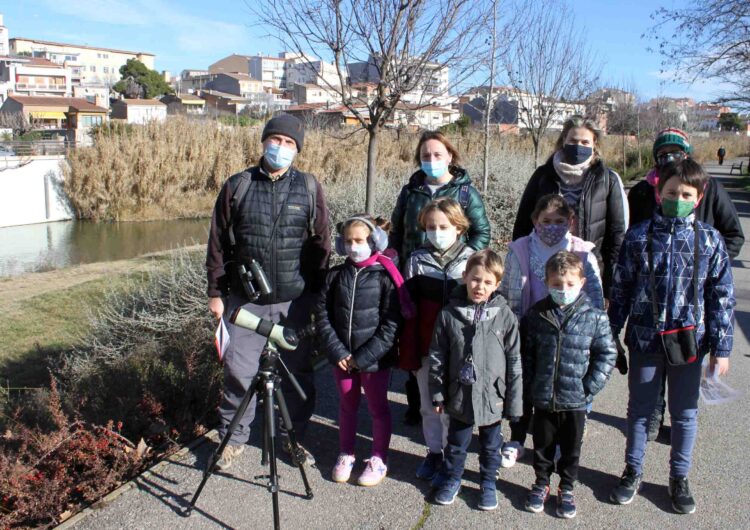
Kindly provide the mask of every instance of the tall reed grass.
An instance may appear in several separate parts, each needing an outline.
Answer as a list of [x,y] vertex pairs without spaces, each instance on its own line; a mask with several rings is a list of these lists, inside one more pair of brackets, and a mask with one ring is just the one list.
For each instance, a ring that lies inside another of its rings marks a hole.
[[[191,120],[184,117],[171,118],[164,123],[125,127],[105,127],[96,132],[94,146],[71,151],[66,167],[64,187],[79,218],[98,220],[134,220],[205,216],[210,213],[217,192],[227,177],[255,163],[261,155],[260,127],[227,126],[212,120]],[[298,167],[317,175],[333,203],[334,221],[350,210],[363,210],[367,138],[363,131],[342,139],[315,129],[307,132],[304,149],[297,160]],[[491,141],[489,201],[499,203],[501,218],[512,213],[505,209],[514,204],[534,168],[530,140],[514,135],[495,135]],[[377,211],[382,214],[390,213],[398,191],[414,170],[413,155],[419,134],[384,130],[380,136],[377,160]],[[451,136],[476,184],[480,188],[483,144],[481,132],[475,130]],[[747,139],[741,137],[693,138],[698,160],[713,160],[719,145],[724,145],[729,157],[736,156],[746,149]],[[616,170],[622,164],[622,143],[620,137],[605,137],[602,149],[605,160]],[[556,136],[550,135],[544,139],[540,152],[544,158],[551,153]],[[648,155],[651,139],[642,139],[639,146]],[[627,149],[637,153],[638,146],[630,141]],[[651,164],[647,155],[642,163]]]

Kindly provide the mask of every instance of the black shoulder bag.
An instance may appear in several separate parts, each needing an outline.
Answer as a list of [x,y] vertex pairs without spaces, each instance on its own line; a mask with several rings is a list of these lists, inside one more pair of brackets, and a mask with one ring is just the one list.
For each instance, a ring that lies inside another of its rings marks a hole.
[[[698,351],[696,335],[698,320],[698,275],[700,250],[699,249],[699,237],[697,221],[693,223],[694,235],[694,258],[692,279],[693,295],[693,307],[694,325],[656,332],[660,338],[669,364],[673,366],[677,366],[695,362],[698,357]],[[656,299],[654,263],[653,254],[653,221],[649,226],[647,238],[647,248],[648,252],[650,284],[652,296],[652,306],[654,325],[658,327],[659,317],[658,303]]]

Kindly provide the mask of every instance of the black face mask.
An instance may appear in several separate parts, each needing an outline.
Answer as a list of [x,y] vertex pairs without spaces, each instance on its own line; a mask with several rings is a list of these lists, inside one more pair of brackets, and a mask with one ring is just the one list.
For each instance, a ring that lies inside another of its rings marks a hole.
[[563,147],[563,152],[565,160],[568,164],[577,165],[582,163],[591,158],[593,151],[592,147],[576,144],[565,144]]

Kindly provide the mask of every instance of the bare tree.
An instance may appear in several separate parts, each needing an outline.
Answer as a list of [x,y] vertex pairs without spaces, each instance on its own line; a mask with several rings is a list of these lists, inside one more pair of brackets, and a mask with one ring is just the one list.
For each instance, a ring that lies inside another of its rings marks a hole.
[[720,100],[727,103],[731,102],[750,110],[750,2],[746,0],[707,0],[695,3],[690,7],[682,5],[671,8],[660,8],[652,14],[651,19],[657,21],[648,33],[656,43],[658,52],[664,57],[663,70],[673,73],[675,79],[692,82],[699,78],[718,80],[734,88]]
[[[535,164],[538,164],[539,147],[542,137],[554,122],[581,111],[577,103],[594,88],[598,81],[600,69],[585,40],[585,33],[576,22],[565,0],[540,0],[533,3],[522,3],[526,13],[527,21],[525,29],[513,43],[505,61],[505,72],[513,97],[517,101],[519,127],[528,131],[534,147]],[[517,11],[522,12],[520,4]]]
[[[433,77],[446,68],[451,68],[454,82],[461,82],[476,69],[476,63],[468,60],[485,16],[484,10],[477,8],[478,0],[259,0],[252,8],[261,24],[272,29],[279,40],[313,68],[314,55],[333,64],[338,75],[335,82],[321,75],[318,79],[320,84],[336,92],[343,104],[368,134],[366,211],[373,213],[374,204],[378,134],[394,115],[404,95],[421,90],[427,105],[434,83]],[[359,97],[351,85],[352,67],[364,68],[369,80],[378,86],[370,99]]]
[[4,128],[11,129],[14,136],[19,136],[24,134],[33,128],[30,122],[22,112],[0,112],[0,128]]

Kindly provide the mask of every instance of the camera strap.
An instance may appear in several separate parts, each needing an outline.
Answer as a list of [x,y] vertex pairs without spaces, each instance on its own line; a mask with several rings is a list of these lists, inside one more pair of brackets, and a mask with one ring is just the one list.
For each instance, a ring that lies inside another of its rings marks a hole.
[[[653,221],[651,221],[647,233],[647,247],[649,267],[649,276],[652,304],[652,309],[654,325],[657,325],[660,321],[659,316],[658,303],[656,299],[655,278],[655,266],[653,248]],[[697,220],[695,218],[693,223],[694,237],[694,258],[692,276],[693,300],[693,308],[694,324],[697,330],[698,324],[698,276],[700,251],[699,246],[699,234]],[[665,325],[666,323],[666,311],[665,313]]]

